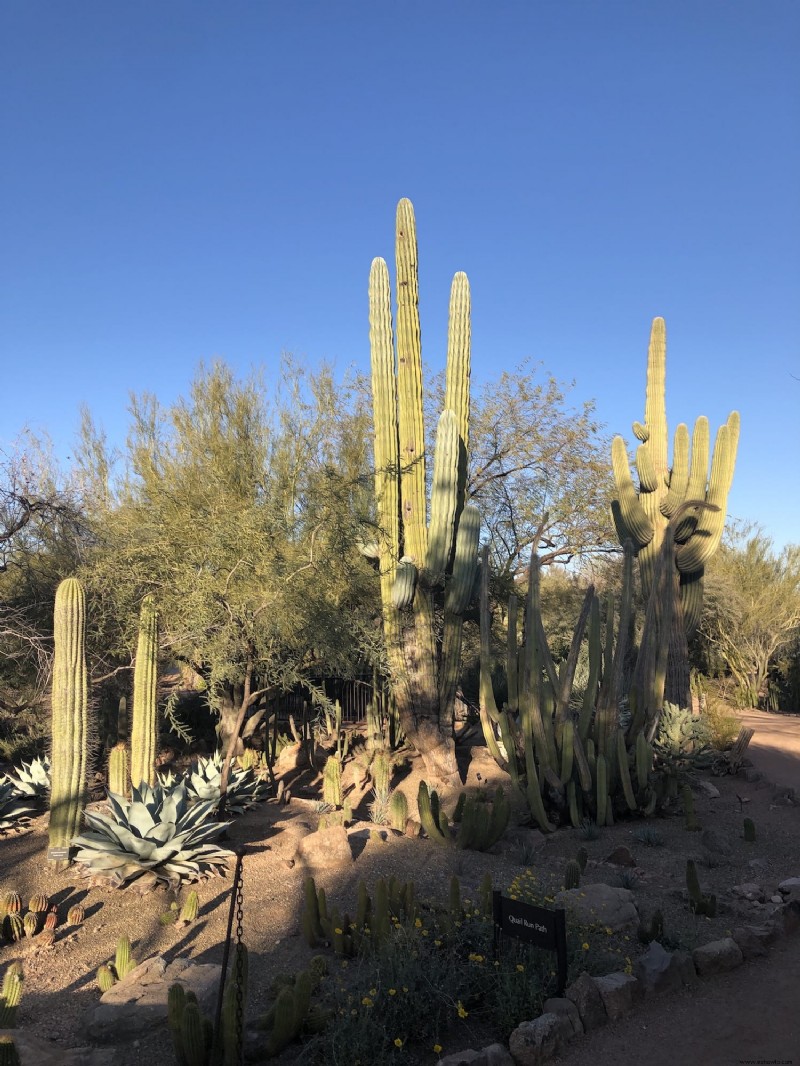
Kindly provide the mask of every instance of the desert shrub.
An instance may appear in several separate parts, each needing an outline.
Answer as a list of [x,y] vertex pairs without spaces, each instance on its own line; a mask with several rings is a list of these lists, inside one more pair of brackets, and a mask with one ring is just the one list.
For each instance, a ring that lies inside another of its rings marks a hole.
[[741,726],[741,722],[738,717],[723,700],[709,693],[700,720],[706,743],[716,751],[724,751],[730,749],[737,737]]

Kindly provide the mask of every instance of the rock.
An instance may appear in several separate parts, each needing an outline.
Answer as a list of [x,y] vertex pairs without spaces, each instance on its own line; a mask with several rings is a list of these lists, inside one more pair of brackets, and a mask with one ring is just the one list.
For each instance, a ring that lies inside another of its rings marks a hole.
[[586,925],[599,924],[617,931],[638,925],[639,915],[633,900],[633,893],[629,890],[600,883],[586,884],[576,889],[564,890],[558,893],[555,898],[556,907],[564,907],[578,923]]
[[777,910],[771,921],[776,924],[778,931],[785,935],[790,935],[797,931],[800,927],[800,903],[796,900],[792,900]]
[[509,1042],[510,1053],[516,1066],[537,1066],[550,1060],[565,1046],[564,1027],[564,1018],[554,1014],[544,1014],[535,1020],[523,1023],[512,1032]]
[[713,830],[709,829],[702,832],[700,840],[701,845],[709,852],[715,855],[720,855],[724,857],[729,857],[732,853],[732,849],[731,845]]
[[406,822],[405,830],[404,832],[405,836],[412,838],[420,837],[422,833],[422,828],[421,823],[409,817]]
[[153,1028],[166,1022],[168,990],[172,984],[179,983],[194,992],[202,1009],[210,1013],[216,1002],[221,969],[217,964],[196,964],[183,960],[177,960],[167,966],[163,957],[155,956],[142,963],[125,978],[103,994],[98,1005],[89,1011],[86,1027],[88,1037],[99,1043],[114,1043],[143,1035]]
[[800,878],[796,877],[783,880],[777,887],[779,892],[785,895],[795,895],[800,889]]
[[683,985],[690,989],[695,988],[699,983],[698,977],[694,962],[690,953],[686,951],[675,951],[672,956],[672,965],[677,971]]
[[615,1020],[621,1017],[632,1009],[635,1001],[642,997],[642,989],[637,980],[631,975],[621,972],[617,972],[594,978],[595,983],[600,992],[607,1015],[610,1019]]
[[754,936],[763,945],[767,945],[772,943],[779,939],[781,931],[772,920],[759,925],[752,925],[744,926],[745,931]]
[[610,855],[606,858],[605,862],[611,864],[628,867],[636,867],[636,861],[628,848],[624,845],[620,845],[614,849]]
[[608,1017],[600,991],[595,981],[587,972],[580,974],[576,981],[566,990],[566,997],[572,1001],[577,1008],[584,1030],[588,1032],[606,1024]]
[[543,1008],[543,1013],[550,1013],[567,1017],[570,1022],[574,1036],[578,1036],[583,1035],[584,1030],[577,1007],[573,1001],[566,998],[558,998],[554,997],[545,1001]]
[[770,897],[770,902],[775,904],[779,904],[783,903],[783,897],[779,894],[775,894]]
[[0,1037],[11,1037],[15,1046],[22,1066],[112,1066],[116,1050],[84,1047],[66,1049],[43,1040],[21,1029],[0,1029]]
[[496,1043],[486,1046],[481,1051],[469,1050],[449,1055],[439,1061],[438,1066],[479,1066],[514,1066],[514,1061],[508,1049],[502,1044]]
[[748,959],[756,957],[763,956],[768,954],[766,947],[760,938],[754,934],[749,927],[735,927],[732,934],[732,938],[739,948],[744,959]]
[[733,886],[731,890],[735,896],[749,900],[762,902],[765,898],[764,893],[760,886],[756,883],[752,882],[748,882],[742,884]]
[[678,989],[683,983],[679,962],[676,962],[672,954],[666,951],[658,941],[652,941],[647,949],[637,960],[634,966],[634,975],[640,983],[644,991],[648,993],[659,993]]
[[710,798],[719,798],[721,794],[718,788],[710,782],[702,780],[697,783],[700,792],[701,791]]
[[333,826],[312,833],[301,840],[294,855],[295,862],[302,863],[314,870],[334,869],[352,865],[354,861],[346,829],[342,826]]
[[765,778],[763,772],[762,772],[750,767],[743,770],[742,775],[746,783],[756,783],[761,781]]
[[294,772],[300,769],[305,763],[305,758],[300,742],[294,742],[285,746],[278,755],[273,768],[273,772],[278,776],[290,772]]
[[768,868],[767,862],[761,858],[756,858],[748,861],[748,865],[754,870],[758,872],[766,872]]
[[776,785],[773,790],[772,803],[776,805],[787,806],[793,806],[796,801],[795,789],[791,787],[781,786]]
[[736,942],[732,938],[728,937],[720,940],[708,943],[693,950],[692,955],[693,960],[700,976],[709,976],[736,968],[743,962],[743,954]]

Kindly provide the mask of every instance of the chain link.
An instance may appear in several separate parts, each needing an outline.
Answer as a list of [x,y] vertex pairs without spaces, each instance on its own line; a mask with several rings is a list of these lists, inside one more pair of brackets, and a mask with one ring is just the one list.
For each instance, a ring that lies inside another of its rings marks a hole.
[[243,864],[242,864],[236,891],[236,960],[235,964],[236,1010],[236,1030],[237,1038],[236,1061],[241,1064],[243,1057],[244,1007],[244,984],[245,980],[244,967],[243,922]]

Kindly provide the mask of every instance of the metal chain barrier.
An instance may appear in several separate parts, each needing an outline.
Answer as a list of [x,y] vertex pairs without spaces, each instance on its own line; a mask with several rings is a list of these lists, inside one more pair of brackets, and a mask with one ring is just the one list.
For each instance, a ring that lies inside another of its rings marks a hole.
[[214,1035],[211,1059],[212,1066],[220,1066],[224,1056],[224,1048],[222,1026],[223,1004],[233,931],[234,917],[236,921],[236,947],[233,977],[235,989],[235,1035],[236,1045],[234,1057],[227,1060],[241,1065],[243,1058],[244,1043],[243,1038],[245,985],[246,981],[243,935],[243,862],[245,847],[235,848],[236,862],[231,889],[230,904],[214,1022]]

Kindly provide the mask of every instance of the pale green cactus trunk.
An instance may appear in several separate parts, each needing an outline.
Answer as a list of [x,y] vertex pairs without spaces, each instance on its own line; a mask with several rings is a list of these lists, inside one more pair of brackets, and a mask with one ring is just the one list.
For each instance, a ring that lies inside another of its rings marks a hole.
[[[381,535],[379,550],[385,640],[388,652],[392,690],[404,732],[423,757],[428,773],[447,779],[457,776],[452,723],[461,652],[461,631],[476,573],[480,515],[465,503],[469,410],[470,346],[470,294],[466,274],[455,274],[451,290],[445,407],[438,424],[430,506],[428,515],[418,288],[417,246],[413,207],[407,199],[398,204],[396,232],[397,320],[393,331],[388,269],[383,258],[373,260],[369,285],[377,513]],[[444,593],[444,627],[441,637],[437,634],[435,604]]]
[[157,688],[158,614],[153,596],[146,596],[142,602],[139,626],[139,634],[134,675],[130,763],[130,776],[132,785],[138,788],[143,781],[152,786],[156,783],[155,759],[158,735],[157,716]]
[[63,869],[70,863],[63,853],[80,832],[85,798],[88,720],[87,678],[85,654],[85,597],[80,582],[71,578],[61,582],[56,593],[54,615],[54,639],[55,651],[53,668],[52,705],[51,789],[48,857],[58,869]]
[[[697,419],[692,438],[690,461],[688,427],[681,423],[675,431],[672,466],[668,458],[668,431],[666,413],[666,333],[663,318],[653,319],[648,356],[645,423],[633,423],[633,431],[640,443],[635,456],[639,484],[638,491],[632,482],[625,439],[615,436],[612,446],[612,460],[617,494],[612,507],[620,541],[631,540],[638,557],[644,600],[649,598],[669,523],[682,507],[687,515],[672,527],[674,538],[673,569],[677,568],[680,595],[675,600],[671,617],[666,685],[667,699],[685,707],[689,702],[687,641],[697,629],[702,611],[704,567],[719,546],[725,523],[727,499],[733,477],[740,425],[738,412],[732,412],[718,431],[709,472],[709,425],[704,415]],[[695,501],[707,507],[685,507]]]

